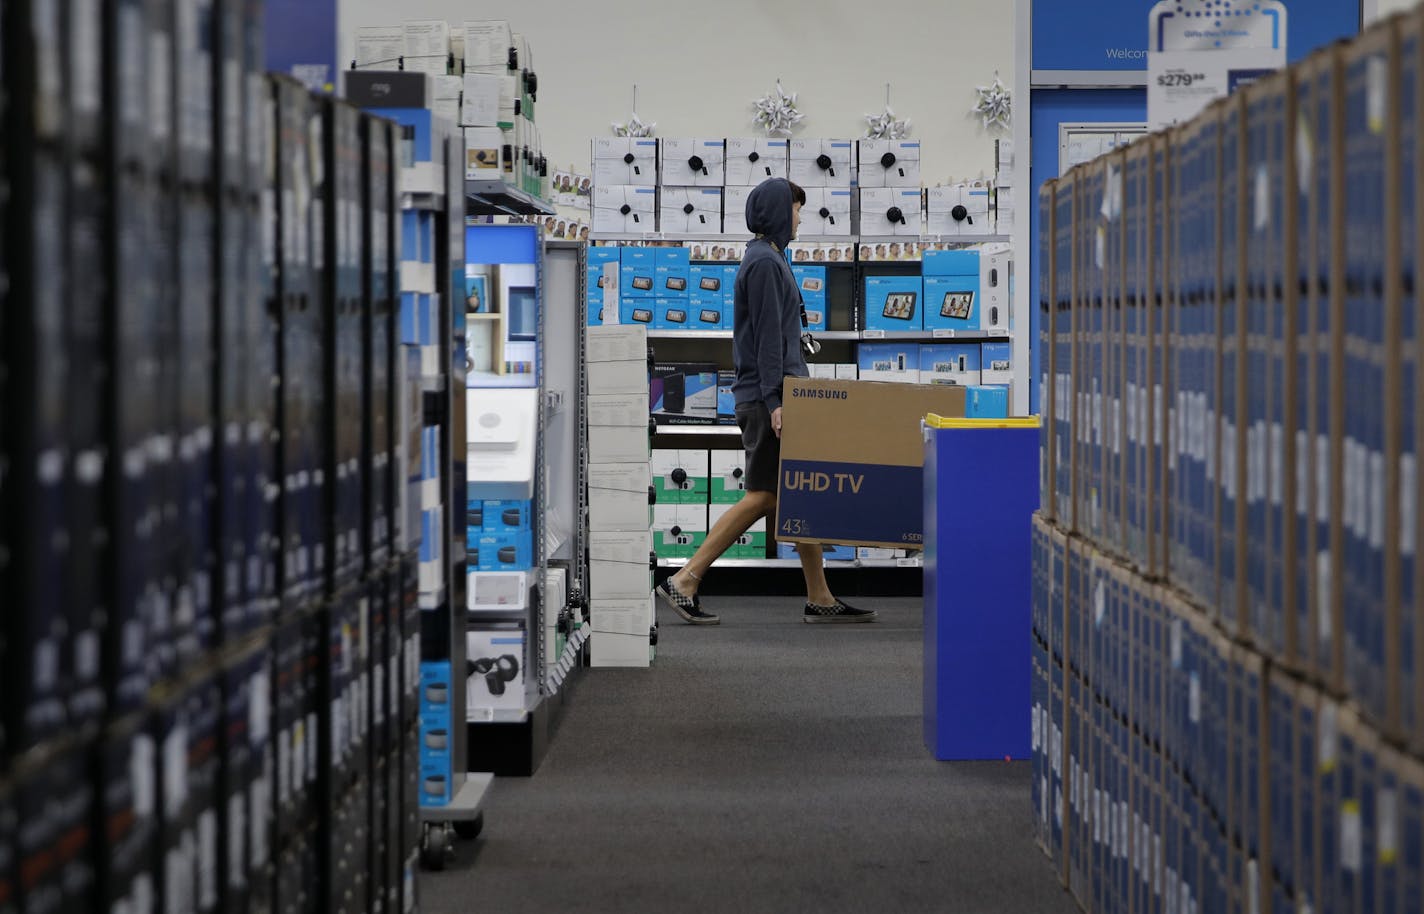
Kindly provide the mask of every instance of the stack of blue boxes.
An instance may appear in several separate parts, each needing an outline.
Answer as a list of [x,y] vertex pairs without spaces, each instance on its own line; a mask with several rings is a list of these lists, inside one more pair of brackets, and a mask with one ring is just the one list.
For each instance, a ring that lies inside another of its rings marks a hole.
[[[420,668],[419,718],[420,724],[420,800],[423,805],[444,805],[449,802],[452,777],[452,747],[454,742],[452,728],[456,719],[452,711],[451,697],[453,692],[451,666],[448,661],[422,662]],[[463,713],[458,720],[463,724]]]
[[483,572],[506,571],[529,571],[534,565],[533,537],[531,519],[531,502],[527,500],[485,500],[471,499],[467,504],[467,565],[471,570]]

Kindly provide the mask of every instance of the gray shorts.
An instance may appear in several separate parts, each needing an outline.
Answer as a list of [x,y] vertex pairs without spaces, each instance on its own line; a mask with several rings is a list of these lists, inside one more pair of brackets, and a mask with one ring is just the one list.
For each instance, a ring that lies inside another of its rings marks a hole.
[[744,483],[746,491],[776,492],[779,467],[780,439],[772,428],[770,412],[764,402],[758,402],[735,405],[735,414],[741,433],[746,454]]

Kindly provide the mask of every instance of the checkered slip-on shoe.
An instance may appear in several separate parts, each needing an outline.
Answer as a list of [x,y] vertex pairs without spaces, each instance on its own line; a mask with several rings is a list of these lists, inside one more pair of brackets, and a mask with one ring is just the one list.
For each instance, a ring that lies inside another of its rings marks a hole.
[[669,578],[655,589],[656,595],[687,622],[696,625],[720,625],[720,617],[704,611],[700,605],[700,600],[697,596],[687,597],[673,587]]
[[824,606],[806,602],[802,621],[813,624],[875,622],[879,616],[876,611],[858,609],[838,600],[833,605]]

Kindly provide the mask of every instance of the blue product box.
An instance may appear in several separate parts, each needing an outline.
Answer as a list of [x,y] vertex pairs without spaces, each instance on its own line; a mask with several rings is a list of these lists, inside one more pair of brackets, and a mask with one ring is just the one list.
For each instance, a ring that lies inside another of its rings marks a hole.
[[717,416],[718,424],[736,425],[735,400],[732,388],[735,378],[735,371],[721,370],[718,373]]
[[993,419],[1008,418],[1008,388],[1000,386],[980,386],[969,386],[966,395],[966,418]]
[[531,516],[532,504],[530,500],[484,500],[478,503],[482,518],[481,531],[489,533],[499,533],[531,530]]
[[[850,561],[856,559],[856,548],[852,546],[822,544],[822,551],[823,561]],[[781,542],[778,546],[778,558],[785,559],[799,559],[799,555],[796,549],[797,543]]]
[[979,385],[981,381],[980,345],[976,343],[944,343],[921,345],[920,350],[920,383],[947,384],[969,387]]
[[859,379],[864,380],[918,383],[920,374],[920,345],[916,343],[887,342],[883,343],[862,343],[857,350]]
[[922,256],[922,273],[923,277],[938,276],[959,276],[972,274],[978,276],[980,269],[980,250],[972,249],[954,249],[925,251]]
[[620,259],[620,297],[625,300],[631,298],[655,298],[658,294],[656,266],[658,249],[645,247],[623,247]]
[[407,134],[403,131],[396,131],[396,135],[403,138],[397,150],[397,167],[410,167],[416,163],[433,161],[432,148],[432,132],[434,113],[430,108],[369,108],[368,113],[391,120],[402,127],[413,128],[414,134]]
[[726,329],[730,328],[730,312],[728,307],[721,302],[698,302],[694,301],[688,303],[688,326],[693,329],[706,330],[715,330]]
[[867,276],[865,282],[865,329],[892,331],[917,331],[922,329],[921,310],[923,291],[922,279],[918,276]]
[[982,383],[986,385],[1009,385],[1012,381],[1012,344],[1007,342],[982,343],[980,347],[981,357]]
[[822,266],[798,266],[792,266],[793,274],[797,282],[806,312],[807,322],[807,329],[814,331],[824,330],[826,326],[826,268]]
[[649,297],[629,297],[625,295],[620,299],[619,310],[619,319],[621,324],[628,325],[638,324],[650,329],[656,327],[656,299]]
[[692,329],[696,324],[695,315],[691,312],[688,300],[684,298],[660,298],[655,300],[653,327],[657,329],[672,330],[685,330]]
[[588,313],[588,325],[597,326],[603,324],[602,311],[604,300],[602,284],[604,267],[607,263],[620,263],[621,247],[614,246],[588,247],[586,258],[586,282],[585,289],[586,309]]
[[450,784],[452,771],[451,766],[451,758],[448,753],[444,757],[428,756],[422,755],[420,766],[420,788],[419,795],[420,805],[429,807],[448,805],[451,799]]
[[527,570],[533,566],[533,540],[531,530],[524,530],[499,533],[481,533],[474,546],[476,555],[467,556],[467,563],[480,571],[516,571]]
[[725,264],[707,264],[689,264],[688,297],[693,306],[710,306],[720,311],[724,301],[728,300],[730,290],[725,281]]
[[923,312],[923,326],[925,330],[977,330],[980,326],[979,295],[979,277],[977,273],[972,275],[952,276],[924,276],[924,288],[925,306]]
[[401,260],[405,262],[434,263],[433,236],[434,223],[429,212],[409,209],[401,211]]
[[690,291],[690,249],[683,247],[675,248],[655,248],[655,296],[665,299],[681,299],[685,303]]

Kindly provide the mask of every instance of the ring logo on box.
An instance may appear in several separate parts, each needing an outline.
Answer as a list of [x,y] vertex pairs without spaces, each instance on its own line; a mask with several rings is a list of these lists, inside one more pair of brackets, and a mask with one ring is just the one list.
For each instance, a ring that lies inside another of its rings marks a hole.
[[842,493],[847,492],[858,494],[865,478],[863,474],[813,472],[805,471],[789,471],[784,474],[783,487],[789,491],[800,491],[823,492],[828,491],[834,486],[836,491]]
[[838,399],[843,400],[848,399],[848,391],[842,390],[816,389],[804,389],[798,388],[793,390],[792,397],[799,398]]

